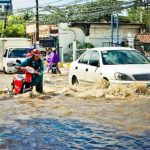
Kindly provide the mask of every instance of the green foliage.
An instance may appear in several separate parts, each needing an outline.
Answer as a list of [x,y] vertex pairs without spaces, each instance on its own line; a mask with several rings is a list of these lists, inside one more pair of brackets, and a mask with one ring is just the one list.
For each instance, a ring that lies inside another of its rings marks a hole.
[[97,22],[106,21],[110,21],[110,17],[112,13],[119,12],[121,12],[121,8],[120,7],[122,3],[122,1],[114,0],[98,0],[90,2],[84,4],[67,6],[68,7],[62,8],[58,8],[50,6],[43,8],[44,11],[47,11],[51,14],[47,15],[44,14],[40,21],[43,24],[57,24],[61,22]]
[[26,11],[25,11],[21,16],[23,20],[28,21],[33,20],[34,16],[34,13],[30,10]]
[[[6,29],[4,29],[4,20],[2,21],[0,21],[0,36],[3,37],[25,37],[26,35],[25,27],[25,23],[24,22],[23,24],[23,20],[20,19],[22,18],[19,16],[14,16],[10,15],[12,16],[7,17],[7,20]],[[19,22],[21,21],[22,21],[22,22],[22,23],[16,23]]]
[[[94,45],[91,43],[87,43],[89,42],[82,43],[77,40],[76,43],[77,49],[81,49],[94,48]],[[71,43],[67,46],[70,48],[74,45]]]
[[148,30],[150,33],[150,9],[146,9],[142,7],[138,7],[136,8],[132,8],[128,10],[128,16],[127,17],[130,21],[136,23],[134,22],[138,23],[142,23],[146,24],[147,28],[147,32]]
[[78,41],[77,42],[77,48],[80,49],[93,48],[94,48],[94,45],[90,43],[86,42],[87,43],[82,43]]
[[[132,0],[128,1],[122,0],[95,0],[93,1],[82,4],[75,5],[71,5],[66,7],[61,8],[54,6],[50,6],[50,5],[43,8],[43,11],[46,11],[50,13],[51,14],[44,14],[40,21],[42,25],[43,24],[57,24],[63,22],[101,22],[105,21],[110,22],[111,14],[114,14],[121,13],[121,11],[129,8],[133,8],[134,11],[137,7],[143,6],[142,7],[146,5],[144,2],[146,1],[136,0]],[[126,17],[121,17],[121,21],[128,22],[132,22],[131,21],[137,20],[136,17],[140,17],[138,13],[134,19],[131,19],[130,19]]]

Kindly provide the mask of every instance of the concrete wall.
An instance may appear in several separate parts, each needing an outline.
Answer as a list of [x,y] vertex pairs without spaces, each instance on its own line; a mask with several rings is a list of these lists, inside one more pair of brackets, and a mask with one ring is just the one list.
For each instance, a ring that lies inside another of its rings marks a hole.
[[[101,46],[99,47],[103,46],[103,42],[111,42],[111,26],[107,25],[91,25],[90,30],[90,34],[87,41],[92,43],[96,47]],[[136,26],[130,25],[120,25],[119,28],[119,42],[121,42],[123,40],[127,40],[128,35],[129,33],[134,34],[139,34],[140,28],[141,27],[134,25]],[[114,43],[117,43],[117,38],[116,29],[114,29]]]
[[0,3],[0,11],[4,12],[5,10],[5,6],[7,6],[7,4],[5,3]]
[[[6,11],[7,3],[6,2],[2,3],[2,2],[0,4],[0,12],[5,12]],[[8,8],[11,12],[12,9],[11,6],[12,8],[12,4],[11,3],[7,4],[9,5]],[[1,1],[3,1],[4,0],[0,0]]]
[[68,27],[67,23],[63,23],[59,24],[59,47],[63,48],[64,51],[72,50],[73,49],[68,47],[70,43],[71,45],[75,39],[76,40],[77,40],[81,42],[85,42],[85,35],[83,31],[79,28],[75,27]]
[[[68,27],[67,23],[61,23],[59,26],[59,46],[63,48],[65,51],[70,50],[72,50],[73,49],[68,47],[69,43],[72,43],[76,35],[76,40],[80,41],[81,42],[88,42],[92,43],[95,47],[99,47],[103,46],[103,42],[111,42],[111,26],[109,25],[103,25],[91,24],[89,34],[89,36],[85,36],[84,32],[79,28],[75,27]],[[126,40],[127,42],[128,35],[129,33],[135,35],[140,33],[140,25],[119,25],[119,42],[121,43],[122,40]],[[114,43],[117,43],[116,29],[114,29]]]

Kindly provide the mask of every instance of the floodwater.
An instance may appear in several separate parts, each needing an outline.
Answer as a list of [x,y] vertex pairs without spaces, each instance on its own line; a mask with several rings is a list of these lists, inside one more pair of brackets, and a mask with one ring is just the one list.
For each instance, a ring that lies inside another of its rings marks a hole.
[[61,150],[84,149],[129,149],[127,148],[134,149],[148,149],[150,145],[149,143],[150,139],[149,135],[150,133],[146,132],[141,133],[137,136],[124,133],[117,129],[112,127],[90,123],[81,122],[77,120],[72,120],[52,119],[48,118],[42,119],[36,118],[28,120],[16,120],[16,123],[10,126],[0,126],[0,131],[1,129],[0,136],[1,137],[0,144],[0,148],[3,149],[14,149],[14,150],[18,149],[22,150],[31,149],[54,149]]
[[45,93],[40,95],[34,92],[31,98],[28,93],[11,97],[4,94],[0,96],[0,149],[66,149],[138,149],[150,149],[150,90],[145,85],[136,83],[129,86],[121,85],[117,85],[108,87],[106,82],[100,81],[92,85],[85,84],[74,86],[70,86],[68,83],[68,75],[67,70],[63,70],[61,75],[56,75],[46,74],[44,79],[45,87],[44,89]]

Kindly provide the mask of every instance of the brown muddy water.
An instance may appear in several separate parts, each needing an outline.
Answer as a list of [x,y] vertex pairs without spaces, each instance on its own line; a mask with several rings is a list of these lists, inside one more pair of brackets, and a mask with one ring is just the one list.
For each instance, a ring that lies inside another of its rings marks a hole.
[[[34,91],[32,97],[28,93],[11,97],[3,93],[0,97],[0,132],[1,130],[0,139],[0,148],[16,149],[17,148],[25,149],[29,147],[33,149],[45,149],[55,148],[58,149],[88,149],[95,148],[93,149],[106,148],[110,149],[113,148],[122,149],[130,147],[134,149],[141,148],[149,149],[150,144],[150,90],[145,85],[138,83],[133,84],[129,86],[121,85],[115,85],[107,87],[107,83],[104,81],[100,81],[94,84],[85,84],[73,86],[69,85],[68,80],[68,69],[62,70],[62,75],[45,74],[44,79],[44,94],[39,95]],[[39,133],[42,138],[38,138],[38,142],[34,141]],[[26,138],[26,144],[25,148],[22,142]],[[45,146],[38,145],[39,141]],[[52,136],[54,141],[49,141]],[[89,130],[93,132],[87,134]],[[23,134],[27,132],[27,136]],[[28,142],[33,140],[33,143]],[[74,136],[79,134],[81,136]],[[93,144],[89,142],[94,141]],[[62,144],[67,143],[66,146]],[[17,137],[20,135],[19,140]],[[120,136],[118,140],[118,134]],[[74,147],[70,147],[71,144]]]

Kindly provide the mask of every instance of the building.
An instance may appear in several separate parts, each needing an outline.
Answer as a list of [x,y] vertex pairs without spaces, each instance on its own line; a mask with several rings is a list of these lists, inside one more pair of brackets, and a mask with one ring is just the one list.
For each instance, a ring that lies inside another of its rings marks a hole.
[[12,11],[12,0],[0,0],[0,12]]
[[[55,44],[56,47],[56,43],[58,36],[58,27],[54,25],[40,25],[39,28],[39,37],[40,41],[41,41],[47,45],[48,45],[47,41],[48,42],[49,41],[49,47],[52,47],[50,46],[54,47],[54,44],[51,44],[51,40],[53,40]],[[32,37],[33,41],[33,43],[36,43],[36,24],[30,24],[32,25],[27,25],[26,28],[26,33],[30,36]],[[45,39],[45,43],[44,41]]]
[[136,37],[136,38],[140,43],[145,51],[150,53],[150,33],[146,33],[148,34],[138,34]]
[[[111,23],[85,23],[71,22],[69,23],[63,23],[59,24],[59,45],[60,49],[63,49],[63,52],[70,51],[74,50],[73,49],[73,47],[68,46],[70,45],[74,42],[72,41],[78,41],[82,43],[87,43],[85,42],[92,43],[95,47],[112,46],[112,36],[111,38],[112,32],[111,27]],[[135,37],[137,34],[141,34],[143,32],[144,26],[143,24],[135,23],[119,23],[119,43],[120,45],[123,41],[125,44],[125,46],[134,47],[134,41]],[[116,45],[117,41],[117,33],[116,28],[114,29],[113,46]]]

